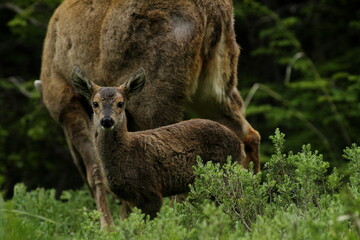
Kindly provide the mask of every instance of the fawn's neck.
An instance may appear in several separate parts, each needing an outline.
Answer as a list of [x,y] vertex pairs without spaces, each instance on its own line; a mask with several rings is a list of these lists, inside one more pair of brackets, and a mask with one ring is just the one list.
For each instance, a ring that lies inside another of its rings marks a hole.
[[99,156],[101,162],[104,168],[110,167],[117,163],[121,158],[121,153],[125,152],[129,145],[129,135],[127,129],[127,124],[125,118],[121,123],[115,125],[113,129],[102,129],[101,127],[97,127],[95,134],[95,147]]

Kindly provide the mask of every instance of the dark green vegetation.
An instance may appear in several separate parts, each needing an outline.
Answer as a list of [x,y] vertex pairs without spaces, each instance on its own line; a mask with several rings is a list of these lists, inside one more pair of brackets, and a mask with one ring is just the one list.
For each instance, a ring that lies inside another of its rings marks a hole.
[[[238,40],[242,48],[239,64],[239,87],[247,106],[247,116],[252,125],[260,132],[263,138],[261,149],[263,165],[269,158],[272,147],[267,137],[279,126],[288,136],[288,150],[298,150],[303,143],[309,143],[325,155],[332,166],[337,166],[341,172],[347,160],[342,157],[342,149],[354,143],[359,143],[360,123],[360,44],[360,11],[357,7],[358,0],[286,1],[272,0],[268,1],[234,0],[235,10],[235,24]],[[50,187],[60,190],[83,185],[70,157],[61,130],[54,122],[41,104],[39,96],[33,88],[33,81],[39,77],[42,45],[48,20],[61,0],[13,0],[0,3],[0,116],[0,188],[6,191],[6,196],[10,196],[15,182],[23,182],[31,189],[37,186]]]
[[[238,38],[243,50],[239,65],[239,75],[240,89],[246,89],[242,94],[248,106],[247,113],[252,124],[262,135],[265,140],[276,127],[280,127],[289,137],[289,149],[298,149],[304,143],[309,142],[327,156],[332,165],[341,167],[343,162],[341,158],[342,149],[354,142],[359,142],[360,99],[360,60],[357,56],[360,52],[358,41],[360,37],[360,10],[355,6],[358,2],[354,0],[293,1],[286,3],[282,1],[264,1],[265,4],[250,0],[236,2],[236,9]],[[266,140],[262,143],[263,161],[268,155],[269,145]]]
[[[264,171],[261,175],[256,176],[230,165],[221,170],[211,165],[197,167],[199,179],[195,184],[187,201],[172,208],[164,207],[156,221],[144,223],[139,212],[132,215],[127,221],[117,224],[117,229],[127,229],[110,235],[98,231],[94,203],[86,190],[64,192],[62,196],[63,202],[55,200],[63,189],[76,188],[83,184],[73,164],[60,128],[54,122],[40,103],[40,97],[33,88],[33,81],[39,77],[42,45],[48,20],[61,0],[4,0],[0,4],[0,188],[5,198],[11,197],[14,185],[22,181],[30,190],[40,186],[57,190],[37,190],[26,194],[24,186],[18,185],[13,199],[7,203],[1,202],[0,226],[0,240],[5,232],[24,233],[19,239],[36,239],[45,237],[99,239],[122,235],[124,239],[130,236],[146,239],[156,236],[206,239],[210,238],[227,239],[240,237],[258,239],[307,239],[311,238],[334,239],[357,239],[359,234],[359,168],[359,148],[354,146],[343,155],[343,149],[359,142],[360,130],[360,13],[357,0],[286,1],[272,0],[261,1],[249,0],[234,0],[235,10],[235,23],[238,40],[242,48],[239,64],[239,87],[246,104],[249,122],[260,132],[263,138],[261,148]],[[284,151],[280,134],[276,135],[276,153],[270,158],[273,152],[268,136],[278,127],[287,134],[287,146]],[[328,163],[322,162],[322,156],[310,150],[308,146],[300,148],[305,143],[309,143],[321,152]],[[283,155],[290,150],[301,153]],[[207,199],[215,199],[216,206]],[[16,239],[16,235],[9,234],[9,238]]]
[[84,185],[73,163],[61,130],[50,117],[48,113],[41,103],[39,95],[33,87],[33,81],[39,77],[43,39],[45,35],[47,23],[55,8],[61,1],[48,0],[44,1],[26,0],[14,0],[10,1],[1,1],[0,8],[0,111],[0,189],[5,192],[6,197],[11,197],[13,186],[18,182],[23,182],[31,189],[38,186],[55,188],[59,190],[71,187],[78,187]]
[[55,190],[37,189],[27,193],[24,184],[16,184],[13,199],[6,202],[0,201],[0,239],[170,239],[286,239],[292,240],[301,239],[328,239],[360,239],[360,147],[354,145],[344,151],[344,157],[348,159],[350,182],[346,183],[336,169],[330,169],[329,165],[317,151],[312,151],[310,145],[304,146],[299,153],[284,153],[284,135],[277,130],[272,139],[275,146],[275,152],[266,164],[262,173],[255,175],[230,161],[221,168],[210,162],[205,165],[199,160],[195,170],[198,176],[186,200],[181,203],[177,203],[171,208],[167,200],[156,219],[150,221],[137,209],[124,221],[119,221],[119,209],[115,201],[112,201],[112,212],[115,213],[116,225],[111,233],[100,230],[98,212],[94,210],[94,202],[90,197],[87,190],[64,191],[59,201],[55,199]]

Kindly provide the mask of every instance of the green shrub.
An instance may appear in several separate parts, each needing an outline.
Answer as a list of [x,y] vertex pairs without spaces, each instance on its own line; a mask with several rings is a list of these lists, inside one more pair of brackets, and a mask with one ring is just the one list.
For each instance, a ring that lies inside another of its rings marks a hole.
[[360,198],[360,147],[359,147],[355,144],[353,144],[351,148],[346,148],[344,151],[344,158],[350,160],[349,166],[350,174],[350,188],[353,194],[356,198]]
[[[23,231],[26,238],[28,229],[31,233],[29,233],[30,239],[52,239],[57,235],[69,236],[76,235],[78,231],[86,226],[90,226],[89,217],[92,213],[91,209],[95,209],[95,205],[88,190],[68,191],[62,192],[61,201],[55,199],[55,190],[50,190],[38,189],[28,192],[23,184],[17,184],[14,189],[14,195],[11,201],[4,202],[0,202],[0,211],[5,213],[0,218],[1,223],[0,234],[2,228],[7,239],[23,239],[16,236]],[[5,229],[13,229],[13,231],[8,231]],[[23,229],[21,232],[19,229]]]
[[186,204],[191,212],[202,211],[201,206],[208,200],[213,200],[217,205],[221,204],[223,211],[231,217],[232,223],[241,222],[246,229],[250,230],[252,222],[253,222],[258,214],[262,214],[265,205],[267,201],[266,194],[267,189],[265,185],[261,185],[261,174],[256,175],[242,168],[239,164],[231,162],[231,158],[229,158],[227,163],[222,167],[218,164],[210,162],[203,164],[199,158],[198,161],[198,165],[194,167],[197,178],[192,186],[190,186],[190,192],[187,200],[190,204]]
[[[359,235],[359,229],[356,230],[350,215],[345,214],[343,202],[342,202],[337,198],[332,201],[330,205],[323,209],[315,208],[305,211],[302,210],[293,205],[285,211],[281,210],[277,211],[274,216],[259,216],[257,221],[250,236],[249,239],[259,240],[286,239],[290,240],[313,239],[333,240],[344,239],[358,239]],[[356,204],[360,204],[359,200]]]
[[153,239],[225,239],[259,240],[276,239],[359,239],[360,235],[359,160],[359,148],[355,145],[345,150],[345,156],[349,161],[349,184],[343,184],[347,178],[342,178],[334,169],[330,175],[328,164],[322,160],[322,156],[307,145],[298,153],[284,153],[285,138],[278,129],[271,138],[275,147],[275,151],[262,173],[256,175],[230,160],[222,166],[208,162],[204,164],[199,158],[194,170],[197,177],[191,187],[185,202],[175,203],[170,208],[170,201],[165,198],[164,205],[154,220],[150,220],[136,207],[126,220],[120,221],[118,201],[110,199],[110,204],[115,222],[112,232],[102,231],[99,223],[100,213],[96,211],[94,202],[87,190],[67,191],[63,193],[60,200],[55,199],[55,190],[36,189],[28,192],[23,184],[16,185],[13,198],[6,202],[0,198],[0,239],[72,239],[119,240],[136,239],[142,240]]
[[327,192],[329,188],[332,190],[338,187],[338,181],[337,172],[335,171],[330,180],[331,184],[327,184],[328,180],[327,172],[329,167],[328,163],[323,161],[323,157],[317,151],[311,152],[311,145],[304,145],[299,153],[295,154],[291,152],[287,154],[283,153],[285,140],[284,139],[285,135],[280,133],[279,129],[276,128],[275,135],[270,137],[275,147],[275,153],[265,165],[264,170],[269,188],[271,202],[273,202],[285,208],[293,203],[302,208],[306,209],[310,207],[319,205],[319,199],[318,197]]

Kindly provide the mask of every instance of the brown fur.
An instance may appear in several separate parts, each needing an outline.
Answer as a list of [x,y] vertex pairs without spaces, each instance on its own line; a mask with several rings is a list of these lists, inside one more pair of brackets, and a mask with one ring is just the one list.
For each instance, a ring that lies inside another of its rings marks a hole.
[[[100,163],[109,188],[115,195],[131,203],[153,218],[161,207],[163,197],[188,192],[188,185],[194,181],[193,167],[196,163],[196,157],[200,156],[203,160],[217,162],[221,164],[225,163],[228,156],[232,156],[233,160],[240,163],[243,156],[240,140],[233,132],[221,124],[209,120],[197,119],[190,120],[150,130],[134,132],[128,132],[125,108],[130,97],[135,97],[142,89],[145,78],[141,70],[137,75],[118,88],[114,87],[100,87],[85,78],[82,84],[81,75],[73,74],[73,81],[76,89],[87,97],[93,105],[94,146],[99,157]],[[103,119],[111,120],[111,124],[106,127],[102,124]]]
[[92,190],[99,210],[103,213],[102,225],[113,223],[105,199],[105,190],[96,159],[93,144],[90,139],[90,120],[91,110],[82,97],[75,93],[69,78],[72,67],[77,64],[98,84],[104,86],[118,86],[126,81],[134,71],[143,66],[149,79],[141,93],[131,99],[127,105],[129,125],[141,130],[150,129],[175,123],[184,119],[184,113],[195,114],[199,117],[212,119],[225,125],[235,132],[244,142],[247,156],[243,163],[244,167],[253,161],[255,172],[260,170],[258,147],[259,149],[260,136],[245,119],[243,101],[237,89],[237,65],[239,48],[235,40],[233,25],[233,9],[231,0],[176,0],[172,1],[156,0],[65,0],[56,11],[50,21],[44,46],[41,76],[43,96],[43,100],[51,115],[63,128],[73,157],[80,171]]

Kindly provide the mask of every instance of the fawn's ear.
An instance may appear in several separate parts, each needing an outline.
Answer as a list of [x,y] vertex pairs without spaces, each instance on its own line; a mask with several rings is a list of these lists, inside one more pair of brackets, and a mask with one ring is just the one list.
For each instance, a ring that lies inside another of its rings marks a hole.
[[139,93],[143,88],[145,84],[145,71],[143,68],[139,68],[136,73],[132,76],[130,78],[127,82],[124,83],[124,90],[126,98],[130,99],[133,96]]
[[77,66],[75,66],[72,71],[71,76],[71,80],[74,87],[77,92],[85,97],[89,100],[90,100],[93,93],[96,88],[98,88],[98,86],[87,78],[81,71]]

